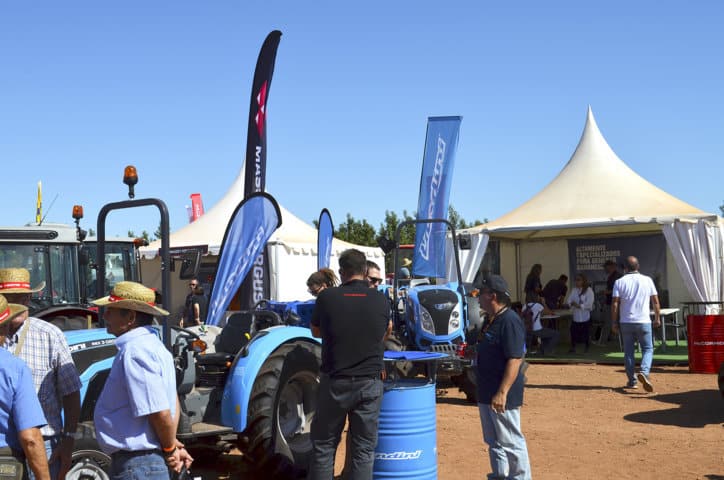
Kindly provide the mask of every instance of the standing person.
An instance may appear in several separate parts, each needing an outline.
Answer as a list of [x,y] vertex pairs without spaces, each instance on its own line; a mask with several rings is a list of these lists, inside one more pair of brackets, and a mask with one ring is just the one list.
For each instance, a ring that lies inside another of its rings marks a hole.
[[[626,259],[625,275],[615,281],[612,293],[612,306],[611,311],[612,331],[617,334],[620,328],[624,349],[624,361],[628,382],[626,388],[637,388],[637,379],[641,382],[647,392],[653,392],[654,388],[649,378],[653,355],[653,346],[652,327],[649,304],[653,304],[654,316],[653,326],[658,328],[661,324],[660,319],[660,305],[656,289],[653,280],[649,277],[640,273],[638,259],[632,255]],[[635,340],[641,345],[642,357],[640,372],[636,379],[634,375],[635,366],[634,347]]]
[[546,284],[542,291],[542,296],[545,302],[546,307],[552,310],[560,308],[566,297],[568,290],[567,282],[568,276],[564,274],[561,274],[558,279],[552,279]]
[[308,288],[308,293],[315,297],[317,297],[324,289],[334,287],[339,283],[336,275],[332,269],[328,268],[323,268],[313,273],[308,278],[306,283]]
[[541,280],[542,268],[542,264],[534,264],[526,278],[524,289],[526,303],[535,302],[539,302],[542,291],[542,285]]
[[[41,429],[47,454],[51,479],[63,479],[70,468],[74,443],[79,435],[76,431],[80,412],[80,392],[81,384],[78,372],[73,362],[67,342],[61,330],[47,321],[30,317],[27,308],[22,313],[16,316],[9,323],[9,332],[1,346],[25,362],[31,370],[33,382],[47,422]],[[45,288],[44,282],[31,289],[29,270],[22,268],[0,268],[0,294],[4,295],[9,302],[28,306],[31,300],[32,294]]]
[[384,280],[381,275],[381,271],[379,265],[373,261],[367,260],[366,264],[367,268],[366,278],[371,288],[376,288],[384,282]]
[[[30,370],[24,362],[3,349],[0,349],[0,453],[15,457],[20,464],[24,455],[31,474],[38,480],[50,480],[46,452],[40,428],[47,423],[35,391]],[[27,311],[27,306],[9,303],[4,296],[0,294],[0,344],[4,341],[9,332],[10,321]]]
[[94,413],[94,420],[97,440],[102,450],[111,457],[110,474],[113,479],[145,478],[151,480],[159,479],[168,480],[169,476],[167,465],[177,472],[190,465],[192,459],[175,436],[180,411],[176,391],[176,378],[173,360],[170,353],[161,342],[155,329],[150,326],[155,316],[168,315],[167,311],[155,306],[155,291],[137,283],[123,280],[115,285],[109,296],[94,300],[94,304],[105,307],[104,317],[108,332],[116,336],[116,346],[118,350],[105,385],[97,401]]
[[566,303],[570,306],[573,318],[570,329],[571,343],[571,347],[568,353],[576,353],[576,343],[584,343],[584,353],[589,352],[590,340],[591,310],[593,309],[594,297],[593,289],[591,288],[585,275],[578,273],[575,277],[575,285],[570,294]]
[[391,329],[387,299],[383,294],[370,288],[366,279],[366,258],[360,250],[350,249],[343,252],[339,258],[341,286],[324,290],[318,295],[311,322],[313,336],[322,339],[322,361],[316,413],[311,429],[313,450],[309,478],[315,480],[332,480],[335,455],[346,417],[350,418],[351,453],[352,461],[348,479],[357,480],[371,480],[383,387],[381,376],[383,369],[384,339]]
[[192,304],[193,308],[193,316],[194,320],[192,325],[200,325],[205,323],[206,319],[208,303],[205,294],[203,287],[200,284],[194,289],[193,294]]
[[488,446],[492,473],[487,476],[491,479],[502,479],[531,480],[531,474],[526,441],[521,430],[520,411],[523,402],[524,378],[521,368],[525,341],[525,328],[522,320],[510,307],[510,297],[506,281],[498,275],[491,275],[480,287],[479,302],[482,309],[489,315],[482,327],[477,346],[477,379],[479,408],[484,440]]
[[199,279],[195,277],[190,280],[188,285],[189,291],[185,299],[183,314],[179,322],[179,327],[190,326],[200,323],[200,317],[197,316],[194,301],[196,289],[200,286]]
[[604,268],[607,274],[607,283],[605,292],[605,298],[603,314],[603,322],[599,339],[596,343],[599,345],[606,345],[608,341],[611,332],[612,322],[611,318],[612,298],[613,287],[616,280],[618,280],[622,275],[618,270],[618,266],[614,260],[607,260],[604,264]]

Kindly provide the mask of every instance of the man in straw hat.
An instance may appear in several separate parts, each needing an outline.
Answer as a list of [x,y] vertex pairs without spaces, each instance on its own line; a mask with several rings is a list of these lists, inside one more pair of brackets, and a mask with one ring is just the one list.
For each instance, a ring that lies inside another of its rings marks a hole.
[[[36,480],[49,480],[48,465],[40,427],[46,424],[45,418],[33,386],[30,370],[24,362],[3,349],[0,349],[0,456],[14,457],[21,461],[24,455]],[[0,342],[4,342],[10,323],[13,319],[27,311],[27,307],[15,304],[9,304],[4,296],[0,295]],[[13,467],[3,463],[3,473]],[[21,463],[13,465],[19,467]]]
[[155,291],[135,282],[121,281],[114,286],[109,296],[94,300],[94,304],[105,307],[104,318],[108,332],[116,336],[117,353],[107,380],[95,407],[94,418],[97,439],[102,450],[111,456],[111,478],[124,478],[169,479],[167,465],[177,472],[190,465],[192,459],[175,437],[180,410],[176,390],[176,378],[172,356],[160,340],[156,329],[151,326],[155,316],[165,316],[169,313],[155,305]]
[[[80,409],[80,392],[81,384],[77,370],[74,365],[66,339],[61,330],[46,321],[29,316],[27,309],[10,321],[8,335],[1,346],[25,362],[32,372],[32,377],[47,423],[41,430],[45,444],[52,479],[63,479],[71,466],[71,461]],[[29,270],[22,268],[0,268],[0,294],[4,295],[9,302],[28,306],[33,294],[45,288],[45,282],[31,288]]]

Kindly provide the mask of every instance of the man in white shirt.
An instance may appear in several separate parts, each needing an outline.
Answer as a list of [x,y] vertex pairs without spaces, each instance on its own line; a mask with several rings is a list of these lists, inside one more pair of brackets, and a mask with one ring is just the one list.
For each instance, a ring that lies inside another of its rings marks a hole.
[[649,377],[653,356],[653,347],[652,324],[649,305],[651,303],[654,309],[653,327],[660,327],[660,306],[656,289],[651,278],[639,273],[639,263],[637,257],[631,256],[626,259],[626,274],[614,282],[611,314],[612,330],[615,334],[620,329],[624,347],[624,360],[626,372],[628,379],[627,388],[637,388],[637,380],[634,376],[635,363],[634,350],[634,342],[638,341],[642,351],[642,358],[640,372],[637,377],[647,392],[653,392],[654,389]]

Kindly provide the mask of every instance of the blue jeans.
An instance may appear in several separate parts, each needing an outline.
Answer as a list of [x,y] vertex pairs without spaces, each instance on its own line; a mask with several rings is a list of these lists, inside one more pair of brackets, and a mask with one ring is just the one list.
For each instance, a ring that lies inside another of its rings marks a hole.
[[496,413],[489,404],[478,404],[483,432],[484,441],[488,445],[492,473],[488,475],[488,479],[515,480],[531,480],[531,474],[526,442],[520,427],[520,408],[508,409],[503,413]]
[[378,423],[383,391],[383,382],[378,378],[355,377],[351,378],[332,378],[323,374],[320,379],[317,402],[317,409],[311,428],[311,436],[313,447],[312,458],[308,478],[312,480],[333,480],[335,453],[340,440],[346,417],[349,415],[352,450],[346,454],[352,456],[351,466],[347,478],[353,480],[371,480],[374,462],[374,450],[377,443]]
[[642,358],[640,372],[648,378],[653,358],[653,347],[652,326],[650,322],[645,323],[620,323],[620,332],[622,337],[624,352],[624,362],[629,384],[635,384],[636,380],[634,374],[635,365],[634,342],[638,341],[642,351]]
[[[55,436],[44,436],[44,444],[46,452],[46,456],[49,460],[54,449],[58,447],[61,441],[61,435],[57,435]],[[60,460],[58,457],[54,462],[49,464],[50,479],[54,480],[58,479],[60,467]],[[30,468],[28,463],[26,460],[25,470],[27,473],[27,478],[30,480],[35,480],[34,474]]]
[[110,478],[113,480],[169,480],[170,477],[168,468],[163,457],[159,451],[146,451],[133,452],[119,451],[112,454],[111,457]]

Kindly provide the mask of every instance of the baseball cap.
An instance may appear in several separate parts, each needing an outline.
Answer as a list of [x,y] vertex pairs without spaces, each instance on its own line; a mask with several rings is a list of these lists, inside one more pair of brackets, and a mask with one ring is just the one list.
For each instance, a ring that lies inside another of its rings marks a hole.
[[476,287],[481,290],[484,288],[487,288],[493,291],[507,295],[509,297],[511,296],[509,292],[507,283],[503,277],[498,275],[491,275],[488,277],[483,279],[482,283],[481,283]]

